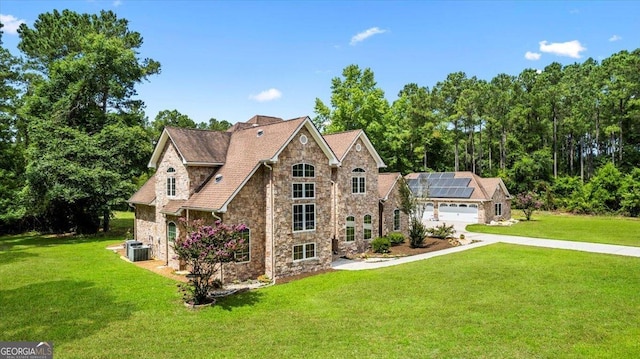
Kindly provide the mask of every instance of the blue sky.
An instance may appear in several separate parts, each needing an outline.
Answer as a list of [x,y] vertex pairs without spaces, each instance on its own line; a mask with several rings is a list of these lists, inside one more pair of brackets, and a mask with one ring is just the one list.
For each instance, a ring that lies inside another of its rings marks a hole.
[[600,60],[618,51],[640,49],[640,2],[550,1],[529,2],[395,1],[361,2],[340,1],[270,2],[193,1],[87,0],[67,1],[1,0],[0,18],[5,25],[4,46],[15,52],[19,39],[14,30],[17,23],[24,22],[31,26],[40,13],[68,8],[79,13],[112,10],[130,22],[130,29],[141,33],[145,41],[139,56],[153,58],[161,63],[163,72],[138,87],[139,97],[146,102],[146,115],[152,120],[161,109],[176,109],[198,122],[208,121],[211,117],[231,122],[244,121],[256,114],[272,115],[287,119],[305,115],[314,116],[313,109],[316,96],[329,104],[331,78],[340,76],[342,69],[351,64],[371,68],[390,103],[405,84],[413,82],[431,88],[452,72],[463,71],[468,75],[488,80],[500,73],[516,75],[526,68],[541,69],[555,61],[566,64],[583,61],[590,57]]

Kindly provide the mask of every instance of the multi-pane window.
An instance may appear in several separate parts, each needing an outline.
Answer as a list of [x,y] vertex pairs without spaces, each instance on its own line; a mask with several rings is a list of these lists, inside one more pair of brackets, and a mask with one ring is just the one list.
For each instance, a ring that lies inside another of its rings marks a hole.
[[364,175],[365,171],[361,168],[357,168],[352,171],[354,175],[352,178],[352,193],[356,194],[357,193],[365,193],[366,191],[366,178]]
[[169,173],[169,174],[166,181],[167,186],[166,190],[167,196],[175,196],[176,190],[176,182],[175,178],[173,174],[176,172],[174,168],[172,167],[171,167],[167,169],[167,173]]
[[399,231],[400,229],[400,211],[399,209],[395,209],[393,213],[393,230],[395,231]]
[[307,244],[293,245],[293,260],[301,260],[315,258],[316,256],[316,248],[315,243],[305,243]]
[[293,198],[297,199],[301,198],[305,198],[307,199],[311,198],[315,198],[315,183],[293,183]]
[[167,225],[167,238],[169,242],[174,242],[176,238],[177,234],[177,231],[176,224],[172,222],[169,222]]
[[368,240],[372,238],[372,216],[370,215],[365,215],[364,218],[364,224],[363,228],[364,232],[364,240]]
[[244,241],[244,247],[243,249],[236,252],[235,253],[235,257],[236,261],[241,262],[246,262],[250,261],[250,231],[247,227],[244,230],[240,232],[241,237]]
[[354,241],[355,239],[355,217],[353,216],[348,216],[346,219],[346,236],[345,240],[348,241]]
[[293,231],[309,231],[315,229],[315,204],[297,204],[293,206]]
[[502,214],[502,203],[497,203],[494,205],[495,209],[495,215],[497,216],[501,216]]
[[315,177],[315,169],[313,165],[308,164],[304,164],[300,163],[302,164],[297,164],[293,165],[292,169],[292,173],[293,177],[294,177],[303,178],[301,177],[311,178]]

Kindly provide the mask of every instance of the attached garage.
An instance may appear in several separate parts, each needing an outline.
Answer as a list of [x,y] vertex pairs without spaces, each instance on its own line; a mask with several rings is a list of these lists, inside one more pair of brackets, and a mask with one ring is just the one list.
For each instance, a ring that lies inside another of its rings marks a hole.
[[413,173],[405,176],[407,183],[413,194],[424,207],[423,221],[442,221],[474,223],[488,223],[508,219],[511,215],[510,205],[511,197],[503,182],[500,178],[482,178],[470,172],[436,172],[432,173]]

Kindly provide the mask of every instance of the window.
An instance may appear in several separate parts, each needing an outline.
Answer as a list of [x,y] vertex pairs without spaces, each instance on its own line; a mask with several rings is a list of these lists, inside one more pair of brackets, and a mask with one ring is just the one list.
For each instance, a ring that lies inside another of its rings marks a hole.
[[307,164],[295,164],[292,169],[293,178],[294,177],[304,177],[311,178],[315,177],[315,169],[313,165]]
[[245,247],[241,250],[240,250],[234,253],[236,261],[241,262],[246,262],[250,261],[250,231],[247,227],[240,233],[241,237],[244,241]]
[[307,199],[311,198],[315,198],[315,183],[293,183],[293,198],[303,198]]
[[497,216],[501,216],[502,214],[502,203],[497,203],[494,205],[495,209],[495,215]]
[[[176,184],[175,177],[172,175],[168,175],[167,180],[167,196],[175,196],[176,188]],[[167,173],[171,173],[172,174],[176,172],[174,168],[172,167],[171,167],[167,169]]]
[[360,175],[354,175],[354,177],[352,177],[352,193],[357,194],[366,192],[366,178],[363,174],[365,173],[365,170],[361,168],[357,168],[351,171],[353,172],[351,173],[358,174]]
[[393,230],[395,231],[399,231],[400,229],[400,211],[399,209],[395,209],[393,213]]
[[370,215],[365,215],[364,218],[364,227],[363,225],[364,231],[364,239],[369,241],[372,237],[372,216]]
[[354,241],[355,239],[355,217],[353,216],[348,216],[346,219],[346,236],[345,241]]
[[175,223],[173,222],[169,222],[167,225],[167,240],[170,242],[174,242],[176,238],[177,232],[177,228]]
[[295,261],[316,258],[316,248],[315,243],[305,243],[307,244],[293,245],[293,260]]
[[297,204],[293,206],[293,232],[304,231],[310,231],[315,229],[315,204]]

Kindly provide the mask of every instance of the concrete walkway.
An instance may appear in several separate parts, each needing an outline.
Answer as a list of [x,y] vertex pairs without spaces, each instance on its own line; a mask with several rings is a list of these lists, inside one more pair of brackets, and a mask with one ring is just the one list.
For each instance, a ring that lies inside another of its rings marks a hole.
[[[363,261],[350,260],[341,258],[332,263],[332,268],[339,270],[362,270],[386,267],[420,260],[462,251],[500,242],[505,243],[549,248],[581,251],[595,253],[619,255],[625,256],[640,257],[640,247],[636,247],[593,243],[546,239],[489,234],[469,232],[465,231],[466,223],[447,223],[453,224],[457,234],[465,234],[466,239],[481,241],[472,244],[451,248],[444,250],[412,256],[397,258],[373,258]],[[427,222],[428,226],[431,227],[441,224],[438,222]]]

